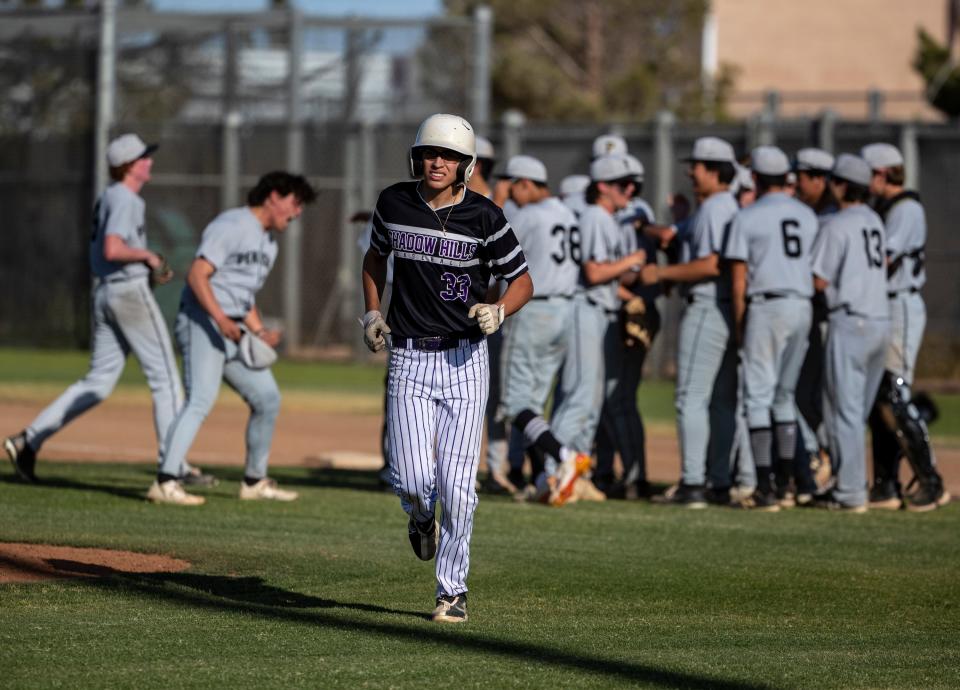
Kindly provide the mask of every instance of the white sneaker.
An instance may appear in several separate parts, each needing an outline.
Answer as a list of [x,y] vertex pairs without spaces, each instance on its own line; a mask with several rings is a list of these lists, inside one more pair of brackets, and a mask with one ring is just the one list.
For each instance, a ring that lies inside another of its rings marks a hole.
[[242,481],[239,496],[240,500],[274,500],[287,502],[296,500],[298,497],[298,493],[293,491],[279,489],[275,480],[267,478],[263,478],[253,485],[249,486]]
[[161,483],[155,480],[149,489],[146,497],[148,501],[155,503],[161,503],[190,506],[201,505],[205,503],[205,497],[187,493],[176,479],[172,479]]

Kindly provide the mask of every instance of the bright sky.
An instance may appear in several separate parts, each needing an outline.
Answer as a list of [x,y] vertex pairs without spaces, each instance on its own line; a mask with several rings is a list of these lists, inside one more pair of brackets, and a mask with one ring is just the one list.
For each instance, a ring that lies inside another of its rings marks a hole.
[[[295,0],[296,4],[307,13],[321,15],[345,15],[391,17],[422,17],[440,14],[442,10],[442,0]],[[264,9],[269,6],[268,0],[152,0],[152,6],[159,10],[211,12],[234,11],[256,11]]]

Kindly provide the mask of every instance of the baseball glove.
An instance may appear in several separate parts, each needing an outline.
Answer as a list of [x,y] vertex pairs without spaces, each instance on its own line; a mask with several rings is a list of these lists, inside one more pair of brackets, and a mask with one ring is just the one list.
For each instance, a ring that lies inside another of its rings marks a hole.
[[626,347],[641,347],[649,348],[652,340],[652,334],[648,323],[646,305],[643,299],[639,297],[634,297],[624,303],[620,313],[622,332]]
[[174,275],[173,271],[163,254],[158,254],[158,256],[161,260],[161,264],[157,267],[151,270],[150,275],[150,282],[152,286],[163,285],[170,282]]

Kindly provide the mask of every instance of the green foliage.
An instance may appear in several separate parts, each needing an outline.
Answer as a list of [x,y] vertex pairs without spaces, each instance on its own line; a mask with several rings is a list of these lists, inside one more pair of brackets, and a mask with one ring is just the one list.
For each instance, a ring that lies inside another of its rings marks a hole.
[[[407,544],[406,521],[395,496],[375,490],[375,474],[294,469],[276,471],[280,484],[301,490],[301,500],[291,504],[240,503],[235,497],[241,469],[225,474],[221,486],[204,492],[210,502],[197,510],[148,505],[141,497],[155,470],[152,466],[44,463],[45,487],[10,483],[8,468],[0,477],[0,541],[51,543],[165,553],[193,564],[184,573],[115,573],[107,577],[0,586],[0,660],[4,687],[373,687],[424,688],[587,687],[712,688],[947,688],[960,686],[960,651],[957,624],[960,510],[955,505],[926,515],[880,512],[857,516],[798,510],[772,515],[721,509],[693,511],[629,501],[574,505],[557,510],[485,496],[478,508],[472,550],[468,624],[443,628],[424,619],[433,604],[434,564],[417,561]],[[80,562],[59,561],[60,569],[86,570]]]
[[951,62],[948,49],[920,27],[917,32],[918,42],[912,66],[923,78],[927,85],[927,97],[930,103],[949,117],[954,118],[960,115],[960,70]]
[[[681,0],[671,3],[643,0],[561,0],[549,2],[529,0],[446,0],[448,14],[469,16],[479,3],[492,5],[495,20],[494,33],[493,100],[498,110],[518,109],[531,119],[570,122],[650,119],[660,108],[669,107],[681,118],[723,117],[723,104],[731,86],[731,73],[727,71],[714,87],[713,99],[708,98],[701,83],[700,49],[701,27],[706,3],[702,0]],[[426,64],[450,51],[429,40],[435,53]]]

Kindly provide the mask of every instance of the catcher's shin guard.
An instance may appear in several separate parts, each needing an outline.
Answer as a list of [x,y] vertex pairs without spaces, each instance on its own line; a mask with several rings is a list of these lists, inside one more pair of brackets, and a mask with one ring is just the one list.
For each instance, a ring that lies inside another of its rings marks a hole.
[[927,427],[915,405],[911,402],[909,389],[902,378],[888,371],[884,375],[877,398],[877,414],[886,426],[893,434],[900,448],[907,459],[918,481],[926,485],[942,485],[942,480],[935,467]]

